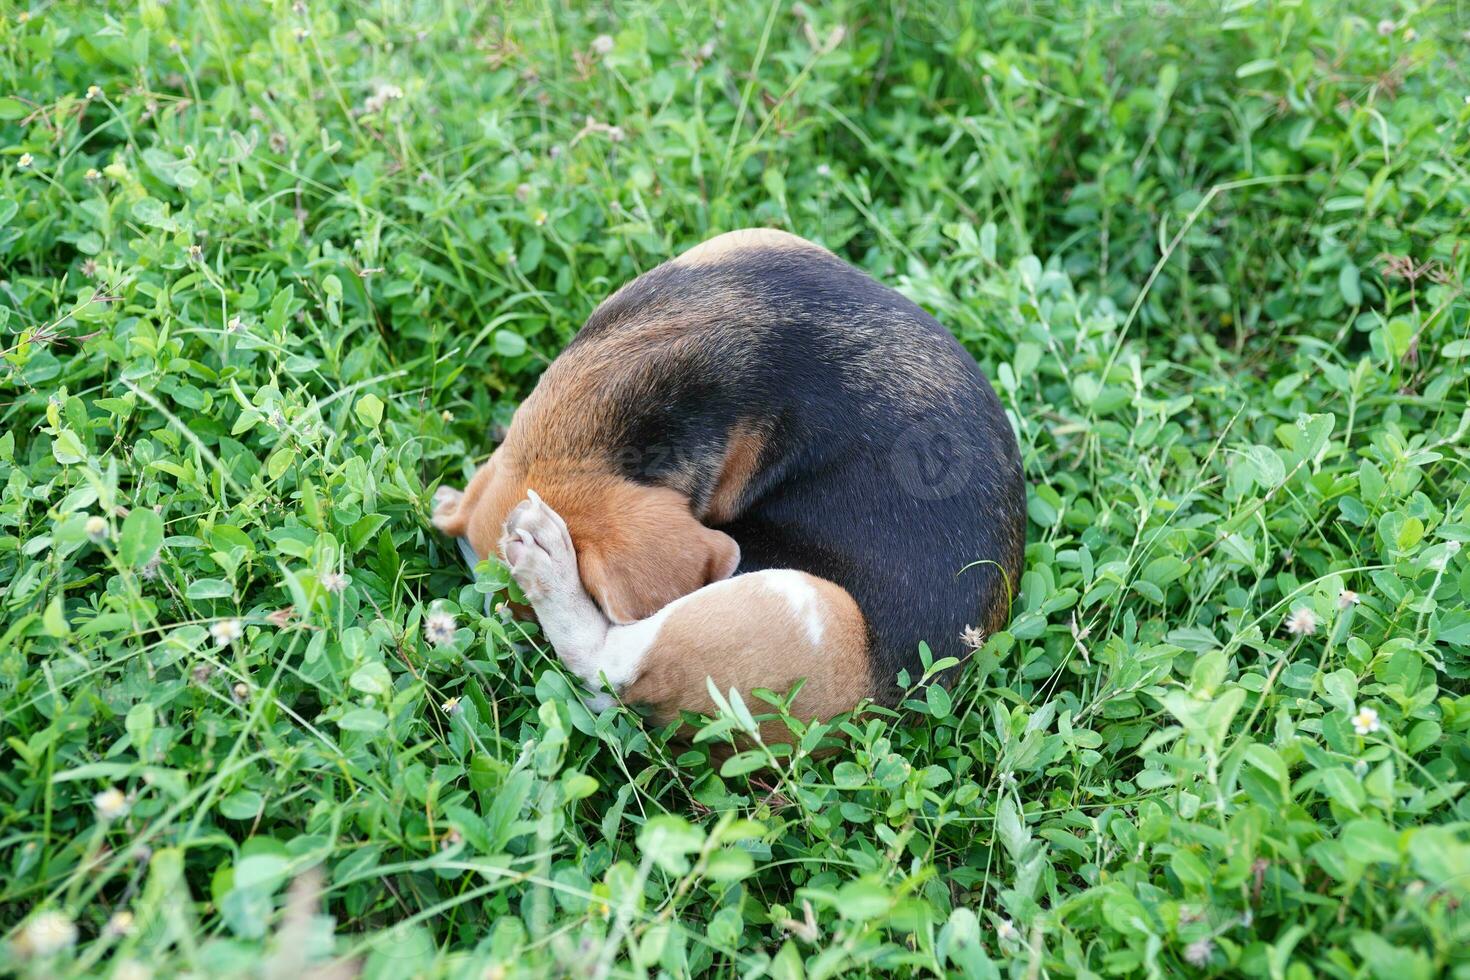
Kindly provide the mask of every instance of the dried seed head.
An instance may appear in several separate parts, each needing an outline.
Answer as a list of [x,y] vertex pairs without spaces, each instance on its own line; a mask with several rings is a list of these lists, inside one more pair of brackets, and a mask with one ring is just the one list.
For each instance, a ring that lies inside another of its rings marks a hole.
[[430,614],[426,619],[424,625],[424,634],[431,644],[437,647],[441,647],[452,644],[457,628],[457,622],[453,615],[444,611],[437,611]]
[[1310,607],[1302,606],[1295,608],[1285,622],[1285,627],[1289,634],[1304,636],[1314,634],[1318,626],[1318,620],[1316,614]]
[[1208,964],[1214,952],[1214,942],[1208,938],[1202,938],[1189,944],[1184,951],[1184,957],[1192,966],[1203,967]]

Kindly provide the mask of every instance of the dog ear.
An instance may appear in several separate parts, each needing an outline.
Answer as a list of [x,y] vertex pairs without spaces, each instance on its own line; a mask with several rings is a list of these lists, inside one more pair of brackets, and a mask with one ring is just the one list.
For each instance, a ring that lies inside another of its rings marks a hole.
[[578,550],[579,572],[584,585],[610,620],[621,625],[648,618],[670,603],[710,583],[731,577],[740,563],[740,549],[731,536],[690,521],[692,527],[668,538],[651,536],[629,541],[625,538],[617,542],[592,542]]

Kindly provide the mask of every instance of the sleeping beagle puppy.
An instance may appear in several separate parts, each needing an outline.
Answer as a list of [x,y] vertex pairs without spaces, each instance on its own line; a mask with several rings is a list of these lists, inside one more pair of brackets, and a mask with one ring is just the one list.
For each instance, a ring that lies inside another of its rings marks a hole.
[[506,562],[558,657],[596,692],[607,687],[626,702],[647,705],[661,724],[684,710],[713,714],[706,677],[720,688],[788,690],[805,681],[793,707],[800,716],[830,718],[868,699],[891,706],[901,695],[897,674],[921,675],[918,647],[925,640],[937,657],[963,657],[981,634],[1003,627],[1023,563],[1024,491],[1017,442],[997,397],[972,358],[940,324],[909,300],[818,246],[782,231],[751,229],[718,236],[630,282],[599,306],[518,410],[503,441],[462,492],[441,486],[432,522],[483,558],[495,553]]

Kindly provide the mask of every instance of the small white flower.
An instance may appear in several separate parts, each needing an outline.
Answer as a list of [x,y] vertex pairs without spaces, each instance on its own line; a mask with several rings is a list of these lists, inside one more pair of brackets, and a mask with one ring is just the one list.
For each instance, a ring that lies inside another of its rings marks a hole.
[[831,167],[825,163],[817,165],[816,172],[819,177],[826,178],[831,175]]
[[107,540],[110,535],[107,521],[99,515],[95,515],[88,518],[85,525],[86,534],[94,543],[100,543]]
[[1415,41],[1418,36],[1417,31],[1411,27],[1405,29],[1403,36],[1406,41],[1411,42]]
[[91,182],[98,182],[102,177],[101,172],[95,168],[89,168],[84,175],[86,181]]
[[1210,938],[1202,938],[1189,944],[1184,951],[1184,957],[1188,963],[1196,967],[1203,967],[1208,964],[1214,952],[1214,944]]
[[611,52],[614,46],[614,39],[609,35],[603,34],[596,37],[591,43],[591,49],[598,55],[605,55]]
[[231,317],[227,323],[227,330],[232,333],[239,332],[243,327],[243,320],[237,315]]
[[459,845],[463,840],[461,832],[456,828],[451,828],[444,836],[441,842],[441,850],[449,850]]
[[94,795],[93,804],[98,817],[105,821],[112,821],[125,815],[131,806],[124,793],[116,787],[110,787]]
[[33,956],[43,958],[52,956],[74,945],[78,936],[78,930],[72,919],[63,913],[55,911],[48,911],[35,916],[27,924],[23,933],[26,945]]
[[1353,606],[1356,606],[1361,601],[1359,594],[1352,590],[1344,589],[1340,591],[1337,601],[1338,609],[1344,611]]
[[452,696],[441,704],[441,710],[447,715],[454,715],[459,713],[463,710],[460,704],[461,698],[457,696]]
[[242,637],[243,633],[243,625],[240,619],[233,618],[221,620],[213,624],[209,630],[215,642],[216,646],[221,648],[229,646]]
[[1367,761],[1363,759],[1357,759],[1353,765],[1353,771],[1355,776],[1360,779],[1364,778],[1367,774],[1369,770],[1369,765]]
[[708,61],[713,55],[715,51],[715,45],[712,40],[703,44],[698,50],[698,56],[703,61]]
[[187,253],[190,260],[195,261],[201,261],[203,257],[203,251],[202,247],[196,244],[192,244],[188,246]]
[[1318,622],[1316,614],[1310,607],[1300,606],[1292,611],[1285,624],[1286,632],[1296,635],[1311,635],[1317,630]]
[[1355,732],[1359,735],[1368,735],[1378,732],[1381,727],[1380,719],[1376,710],[1371,707],[1363,707],[1351,719]]
[[129,910],[120,910],[112,915],[109,919],[104,930],[107,935],[115,937],[122,937],[132,933],[134,926],[134,916]]
[[326,572],[319,580],[322,587],[327,591],[336,594],[342,593],[348,585],[348,581],[347,577],[337,572]]
[[380,112],[389,102],[403,99],[404,93],[399,86],[389,83],[381,83],[375,89],[372,95],[364,100],[363,110],[370,114]]
[[424,634],[431,644],[437,647],[442,647],[452,643],[457,629],[457,622],[453,615],[444,611],[437,611],[430,614],[426,619],[424,625]]
[[277,406],[271,412],[267,420],[272,427],[279,429],[286,427],[286,419],[281,409]]
[[441,420],[446,423],[451,423],[454,419],[454,415],[452,411],[446,409],[441,412]]
[[1380,36],[1387,37],[1394,33],[1397,24],[1391,19],[1386,18],[1379,21],[1377,25],[1377,31]]
[[969,649],[973,650],[977,650],[984,645],[986,638],[984,630],[979,627],[967,625],[961,633],[960,638],[963,645]]
[[139,571],[140,576],[145,580],[151,581],[158,578],[161,566],[161,561],[160,556],[156,555],[144,564]]
[[22,154],[17,161],[20,168],[27,168],[32,164],[34,157],[28,152]]
[[94,100],[102,96],[103,92],[100,86],[94,84],[89,86],[86,92],[86,100]]
[[998,939],[1004,942],[1019,940],[1020,934],[1011,919],[1004,919],[998,925],[996,931]]
[[249,694],[249,686],[243,682],[237,682],[232,689],[232,695],[237,702],[241,702],[245,701]]

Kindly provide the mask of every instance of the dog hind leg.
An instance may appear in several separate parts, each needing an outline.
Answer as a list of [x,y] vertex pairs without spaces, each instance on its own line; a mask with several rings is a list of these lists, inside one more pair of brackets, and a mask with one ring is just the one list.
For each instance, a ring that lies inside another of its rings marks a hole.
[[[800,716],[825,718],[848,710],[873,692],[864,621],[852,596],[834,583],[794,570],[759,571],[712,583],[663,607],[651,617],[627,625],[613,624],[585,590],[578,573],[575,548],[562,518],[533,492],[507,517],[501,546],[512,575],[532,604],[547,639],[565,665],[595,691],[606,685],[630,703],[647,704],[661,723],[677,718],[681,710],[713,714],[708,679],[720,690],[766,688],[782,693],[803,682],[795,709]],[[600,709],[612,701],[601,694],[590,705]]]

